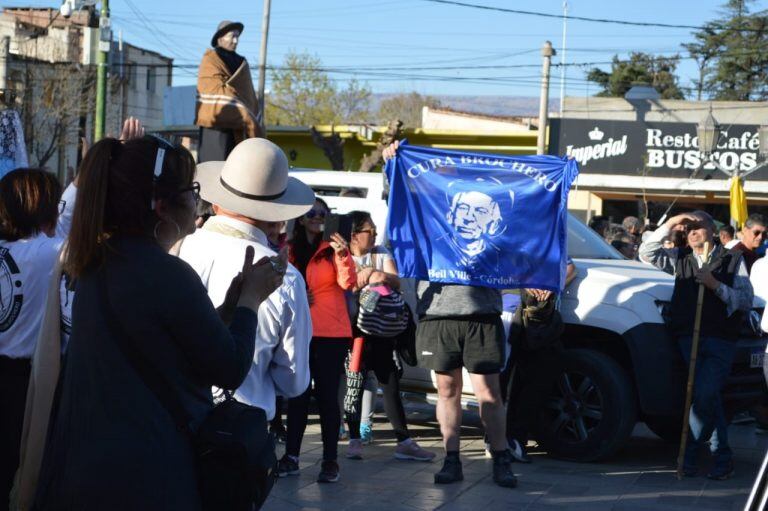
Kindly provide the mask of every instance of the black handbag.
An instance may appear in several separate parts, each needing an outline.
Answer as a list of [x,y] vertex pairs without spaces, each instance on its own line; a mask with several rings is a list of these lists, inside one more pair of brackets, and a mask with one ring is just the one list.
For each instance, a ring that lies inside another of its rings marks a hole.
[[274,436],[268,432],[268,425],[265,410],[236,401],[226,390],[224,400],[216,405],[203,420],[196,424],[182,405],[177,395],[171,390],[163,373],[140,352],[121,326],[110,301],[105,273],[102,269],[100,276],[103,297],[101,301],[103,313],[108,327],[120,350],[144,383],[155,395],[171,416],[178,430],[188,435],[195,454],[198,486],[203,511],[251,511],[260,509],[270,492],[277,477],[277,462]]
[[538,302],[535,297],[522,289],[521,294],[521,302],[513,318],[509,336],[510,344],[517,349],[530,352],[549,347],[559,340],[564,330],[564,324],[561,316],[555,305],[556,295],[552,294],[545,302]]

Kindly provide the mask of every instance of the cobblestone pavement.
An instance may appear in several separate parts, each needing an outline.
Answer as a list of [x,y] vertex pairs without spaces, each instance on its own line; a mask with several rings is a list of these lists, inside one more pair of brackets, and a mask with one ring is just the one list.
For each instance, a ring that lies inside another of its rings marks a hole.
[[[346,442],[339,443],[340,482],[333,484],[317,485],[321,446],[317,416],[311,416],[300,459],[301,475],[279,479],[264,509],[270,511],[290,511],[298,509],[388,511],[397,510],[473,510],[490,511],[513,510],[605,510],[630,511],[698,509],[703,510],[739,510],[743,508],[764,452],[768,446],[768,436],[755,434],[754,424],[732,425],[730,440],[735,453],[736,475],[728,481],[717,482],[701,477],[677,481],[674,474],[677,448],[660,440],[641,424],[636,427],[629,445],[614,458],[600,463],[581,464],[556,460],[532,449],[534,461],[531,465],[514,464],[519,480],[518,489],[504,489],[493,484],[491,476],[491,460],[485,458],[482,433],[476,413],[465,412],[461,449],[465,481],[441,487],[433,484],[433,474],[441,467],[443,452],[432,406],[410,402],[406,406],[411,430],[422,446],[439,454],[433,463],[398,461],[393,458],[395,439],[383,414],[377,414],[372,445],[364,447],[364,460],[345,460]],[[277,455],[283,455],[281,445]]]

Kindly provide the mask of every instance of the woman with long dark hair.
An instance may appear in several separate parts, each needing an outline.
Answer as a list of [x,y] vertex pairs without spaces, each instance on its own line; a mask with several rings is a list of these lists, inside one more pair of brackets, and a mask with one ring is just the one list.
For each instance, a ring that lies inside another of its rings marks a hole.
[[[423,461],[431,461],[436,455],[422,448],[412,439],[407,427],[405,414],[399,387],[399,371],[393,354],[395,338],[389,338],[366,335],[354,326],[354,337],[363,336],[362,374],[373,372],[382,387],[386,413],[395,433],[398,444],[394,455],[397,459]],[[360,211],[349,212],[352,225],[350,249],[356,265],[357,281],[355,288],[358,292],[371,283],[382,283],[398,291],[400,287],[396,263],[385,247],[375,244],[377,232],[376,226],[368,212]],[[371,426],[367,423],[367,428],[361,427],[361,396],[357,396],[353,408],[357,411],[356,415],[347,414],[350,438],[348,457],[355,459],[362,457],[362,433],[370,430]],[[349,394],[344,401],[350,402]]]
[[[337,458],[338,433],[340,426],[340,413],[338,401],[339,384],[344,367],[344,361],[351,342],[352,329],[347,310],[345,292],[354,288],[356,281],[355,267],[345,239],[337,233],[332,233],[330,241],[323,241],[323,229],[325,218],[329,212],[327,204],[321,199],[317,198],[311,210],[295,222],[290,246],[290,260],[305,278],[313,328],[313,336],[310,346],[310,370],[320,414],[323,457],[318,482],[327,483],[339,481],[339,469]],[[310,386],[304,394],[288,401],[286,454],[279,462],[279,476],[298,474],[301,443],[306,427],[309,409]]]
[[19,452],[27,391],[32,359],[41,325],[42,315],[55,262],[61,247],[61,239],[54,238],[61,188],[56,176],[42,169],[16,169],[5,175],[0,181],[0,509],[6,509],[13,478],[19,462]]
[[168,391],[174,394],[193,424],[203,419],[213,408],[211,387],[238,388],[252,364],[258,305],[281,283],[281,277],[265,258],[252,265],[253,252],[246,254],[242,273],[234,283],[225,305],[231,322],[228,330],[213,307],[197,274],[185,262],[168,254],[171,245],[194,230],[197,184],[192,182],[196,166],[190,152],[151,136],[125,142],[105,138],[90,149],[82,164],[73,219],[64,264],[67,274],[76,281],[71,333],[43,461],[35,508],[49,510],[105,509],[200,509],[192,443],[188,431],[180,430],[127,355],[129,348],[159,375]]

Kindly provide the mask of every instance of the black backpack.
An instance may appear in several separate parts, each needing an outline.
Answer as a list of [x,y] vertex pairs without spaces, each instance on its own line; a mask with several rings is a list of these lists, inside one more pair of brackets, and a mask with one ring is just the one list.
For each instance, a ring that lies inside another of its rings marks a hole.
[[269,433],[265,410],[236,401],[229,392],[224,391],[224,397],[199,424],[195,425],[176,394],[172,392],[162,372],[143,356],[120,326],[109,297],[104,269],[100,276],[103,297],[102,308],[109,330],[117,341],[118,347],[145,384],[155,395],[172,417],[178,430],[187,434],[194,448],[199,492],[203,511],[254,511],[261,507],[271,491],[277,476],[277,462],[274,436]]

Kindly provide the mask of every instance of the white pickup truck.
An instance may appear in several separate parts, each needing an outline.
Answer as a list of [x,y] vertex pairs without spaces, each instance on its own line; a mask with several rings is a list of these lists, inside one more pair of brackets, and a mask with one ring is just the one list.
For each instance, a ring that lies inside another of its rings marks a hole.
[[[627,260],[575,217],[568,216],[568,252],[576,264],[577,276],[562,294],[561,311],[566,326],[563,340],[565,347],[564,368],[539,419],[534,438],[554,456],[581,461],[591,461],[610,456],[624,445],[636,423],[643,420],[660,437],[672,441],[679,440],[686,370],[676,344],[667,333],[662,315],[665,305],[671,298],[674,281],[671,276],[643,263]],[[368,173],[293,169],[291,175],[310,185],[336,212],[343,213],[355,210],[369,211],[378,227],[382,244],[387,214],[383,176],[379,173]],[[728,411],[732,413],[746,409],[762,397],[765,391],[761,367],[766,338],[746,335],[739,342],[739,349],[725,396]],[[434,381],[429,371],[416,367],[407,367],[402,382],[404,390],[435,394]],[[353,187],[362,197],[339,197],[341,192]],[[413,283],[405,282],[409,303],[414,304]],[[464,397],[472,400],[472,390],[465,377]]]

